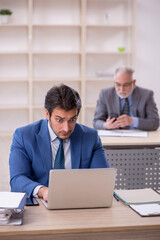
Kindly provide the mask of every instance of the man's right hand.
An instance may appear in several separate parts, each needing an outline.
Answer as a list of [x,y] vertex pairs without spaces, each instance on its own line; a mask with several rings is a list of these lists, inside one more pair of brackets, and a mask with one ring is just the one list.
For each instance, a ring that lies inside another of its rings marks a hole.
[[43,198],[44,201],[48,202],[48,187],[43,186],[43,187],[40,188],[38,192],[38,197]]
[[116,123],[118,122],[114,120],[117,118],[114,117],[110,118],[112,117],[108,117],[104,125],[105,129],[115,129],[119,128],[119,124]]

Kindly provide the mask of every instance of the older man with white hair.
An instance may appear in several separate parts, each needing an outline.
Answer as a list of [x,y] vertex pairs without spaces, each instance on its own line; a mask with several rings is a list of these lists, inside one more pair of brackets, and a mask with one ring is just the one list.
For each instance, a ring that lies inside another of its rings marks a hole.
[[94,128],[99,129],[116,129],[121,128],[138,129],[148,131],[152,131],[156,130],[159,126],[159,117],[158,112],[155,101],[153,96],[154,94],[152,90],[150,90],[136,86],[136,80],[134,76],[134,72],[131,68],[125,67],[121,67],[116,69],[115,73],[114,82],[114,86],[107,88],[101,89],[97,103],[96,110],[94,115],[93,124]]

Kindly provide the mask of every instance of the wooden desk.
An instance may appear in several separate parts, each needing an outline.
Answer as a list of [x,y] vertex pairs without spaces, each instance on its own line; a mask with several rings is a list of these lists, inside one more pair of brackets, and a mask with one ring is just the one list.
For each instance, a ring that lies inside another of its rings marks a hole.
[[32,207],[25,207],[23,225],[19,226],[0,226],[0,239],[5,240],[14,239],[18,240],[22,239],[33,240],[44,240],[44,239],[48,240],[52,239],[57,240],[65,239],[66,240],[92,240],[90,239],[98,240],[109,239],[116,240],[120,239],[127,240],[137,239],[141,240],[145,239],[152,240],[150,239],[159,240],[160,238],[160,217],[141,217],[122,202],[117,202],[114,198],[112,208],[86,209],[64,210],[47,210],[40,202],[40,206]]
[[155,148],[156,147],[160,147],[160,131],[150,131],[152,132],[148,132],[148,136],[147,138],[143,138],[139,137],[140,138],[134,137],[100,137],[102,142],[103,146],[111,148],[112,147],[124,147],[124,146],[129,148],[134,146],[134,148],[137,147],[151,147]]

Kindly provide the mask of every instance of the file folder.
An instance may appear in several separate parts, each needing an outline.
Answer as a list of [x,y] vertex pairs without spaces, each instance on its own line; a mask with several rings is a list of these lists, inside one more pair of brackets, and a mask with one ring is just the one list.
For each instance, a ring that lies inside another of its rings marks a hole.
[[122,190],[115,190],[114,194],[121,200],[126,204],[128,205],[133,204],[137,204],[154,203],[160,203],[160,194],[154,190],[150,188],[145,188],[147,189],[140,189]]
[[23,216],[24,205],[25,205],[27,195],[26,193],[14,192],[0,192],[0,225],[20,225],[22,224]]
[[133,204],[129,205],[131,208],[132,209],[136,212],[141,216],[145,217],[152,216],[160,216],[160,204],[156,204],[152,203],[154,204]]
[[156,191],[150,188],[146,188],[148,189],[140,189],[122,190],[116,190],[114,193],[116,197],[117,198],[124,202],[127,205],[133,210],[141,216],[145,217],[156,216],[160,215],[160,194]]

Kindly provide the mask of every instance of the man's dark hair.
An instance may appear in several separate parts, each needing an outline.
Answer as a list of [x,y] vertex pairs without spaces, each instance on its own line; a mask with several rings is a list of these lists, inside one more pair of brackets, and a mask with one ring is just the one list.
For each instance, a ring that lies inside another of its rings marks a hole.
[[52,87],[47,93],[45,99],[45,108],[48,110],[50,117],[54,109],[58,107],[66,111],[69,111],[75,108],[78,110],[77,116],[79,114],[81,107],[81,100],[79,95],[78,92],[66,85],[62,84],[63,85]]

